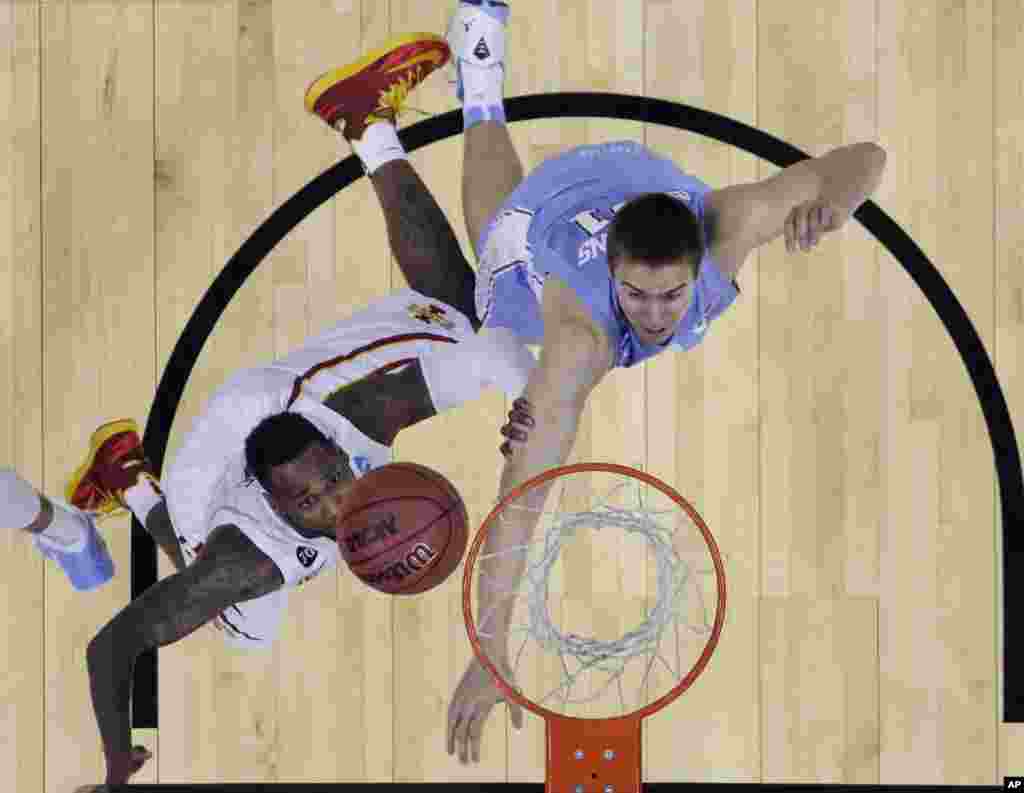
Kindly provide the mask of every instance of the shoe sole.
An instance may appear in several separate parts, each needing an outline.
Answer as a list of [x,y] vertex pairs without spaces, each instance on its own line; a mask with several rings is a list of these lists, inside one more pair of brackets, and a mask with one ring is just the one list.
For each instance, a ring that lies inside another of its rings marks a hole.
[[[322,74],[311,83],[305,94],[305,107],[308,112],[315,114],[315,104],[329,88],[341,81],[356,74],[397,48],[411,44],[426,42],[443,44],[447,48],[446,38],[430,33],[414,33],[395,37],[375,51],[348,65]],[[436,53],[425,53],[402,64],[401,68],[406,68],[423,60],[430,60],[437,63]]]
[[[138,424],[132,419],[122,419],[109,422],[100,426],[92,435],[90,439],[90,448],[86,461],[75,470],[65,489],[65,499],[69,504],[73,504],[72,499],[75,492],[88,471],[92,466],[100,449],[106,441],[118,434],[125,432],[134,432],[138,435]],[[105,510],[98,514],[111,515],[111,510]],[[123,509],[119,504],[112,511],[119,511]]]

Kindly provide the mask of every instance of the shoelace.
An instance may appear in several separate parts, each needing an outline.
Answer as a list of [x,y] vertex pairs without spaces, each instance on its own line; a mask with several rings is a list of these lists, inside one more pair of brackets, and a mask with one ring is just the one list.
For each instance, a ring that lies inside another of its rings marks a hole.
[[109,519],[120,516],[129,511],[117,499],[114,494],[99,487],[98,485],[92,484],[93,489],[101,496],[101,501],[90,512],[97,524],[103,523]]
[[379,101],[382,106],[389,108],[395,112],[396,121],[404,110],[412,110],[424,116],[428,116],[432,114],[413,107],[402,108],[413,86],[421,80],[423,69],[422,65],[416,65],[414,73],[401,78],[386,91],[382,92]]

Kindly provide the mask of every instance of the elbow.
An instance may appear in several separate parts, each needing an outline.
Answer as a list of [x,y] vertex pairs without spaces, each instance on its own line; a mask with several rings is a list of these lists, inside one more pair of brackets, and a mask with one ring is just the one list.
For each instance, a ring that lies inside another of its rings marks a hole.
[[886,151],[882,146],[873,141],[863,141],[861,142],[852,144],[842,147],[851,152],[856,152],[862,156],[866,156],[878,161],[884,162],[886,157]]
[[139,636],[128,634],[111,622],[98,632],[89,643],[86,650],[86,658],[90,667],[109,665],[112,658],[129,656],[133,659],[146,649],[146,645]]
[[887,153],[885,149],[876,143],[870,143],[872,153],[880,172],[885,167],[887,159]]
[[101,630],[89,643],[86,650],[86,663],[90,676],[101,670],[110,668],[114,657],[114,647],[107,636]]
[[112,623],[107,623],[104,627],[100,629],[92,639],[88,642],[86,653],[87,657],[90,661],[101,654],[110,647],[110,640]]
[[875,193],[880,185],[885,171],[887,156],[886,152],[882,147],[872,143],[872,171],[871,194]]
[[887,159],[887,154],[885,149],[879,145],[873,142],[868,142],[862,145],[866,153],[870,168],[879,179],[884,170]]

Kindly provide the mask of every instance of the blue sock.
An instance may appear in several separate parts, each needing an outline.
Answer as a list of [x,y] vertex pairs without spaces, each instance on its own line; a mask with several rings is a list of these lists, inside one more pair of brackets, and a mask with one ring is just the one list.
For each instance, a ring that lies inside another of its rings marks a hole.
[[478,7],[485,13],[501,22],[503,24],[507,24],[510,12],[509,6],[501,0],[462,0],[463,5]]
[[468,106],[463,108],[464,126],[464,131],[469,129],[476,125],[485,121],[494,121],[503,125],[506,124],[506,120],[503,103],[502,105],[478,106]]

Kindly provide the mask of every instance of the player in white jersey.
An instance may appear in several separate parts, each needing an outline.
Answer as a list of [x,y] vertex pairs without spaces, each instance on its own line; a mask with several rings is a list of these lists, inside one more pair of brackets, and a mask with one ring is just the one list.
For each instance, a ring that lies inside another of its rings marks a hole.
[[[275,488],[264,469],[292,456],[314,427],[338,449],[345,482],[389,462],[391,441],[400,429],[474,398],[493,385],[515,398],[521,393],[532,359],[523,347],[512,345],[504,356],[491,340],[476,335],[470,319],[449,304],[411,290],[401,290],[371,304],[270,365],[241,371],[217,392],[192,427],[163,480],[168,513],[187,564],[203,551],[210,528],[228,524],[236,525],[280,569],[285,587],[299,586],[326,569],[333,569],[340,559],[335,539],[336,515],[330,502],[323,526],[309,516],[310,497],[291,505],[272,502],[267,496]],[[231,642],[243,647],[268,646],[274,639],[288,589],[284,588],[263,597],[230,606],[216,621]]]
[[[121,611],[90,642],[87,655],[93,702],[107,760],[107,783],[124,783],[150,756],[143,747],[131,747],[128,708],[132,665],[142,650],[175,642],[212,620],[237,647],[267,647],[275,638],[288,590],[339,564],[336,530],[347,484],[390,460],[389,448],[400,430],[471,399],[492,386],[519,397],[536,359],[510,332],[480,333],[474,302],[475,278],[443,213],[407,161],[400,157],[384,164],[358,140],[370,123],[393,122],[405,93],[448,59],[448,47],[440,36],[416,35],[394,39],[386,48],[313,83],[309,96],[330,100],[332,85],[348,77],[365,81],[366,106],[344,114],[344,134],[362,160],[383,208],[392,251],[410,286],[371,304],[273,363],[241,371],[214,393],[159,483],[145,457],[134,421],[115,421],[94,432],[88,458],[71,479],[66,493],[71,508],[39,493],[13,471],[0,471],[7,523],[30,530],[40,550],[63,567],[77,589],[94,589],[113,574],[92,515],[130,508],[177,568]],[[529,432],[529,418],[515,408],[502,432],[510,441]],[[308,108],[337,129],[332,107],[308,102]]]

